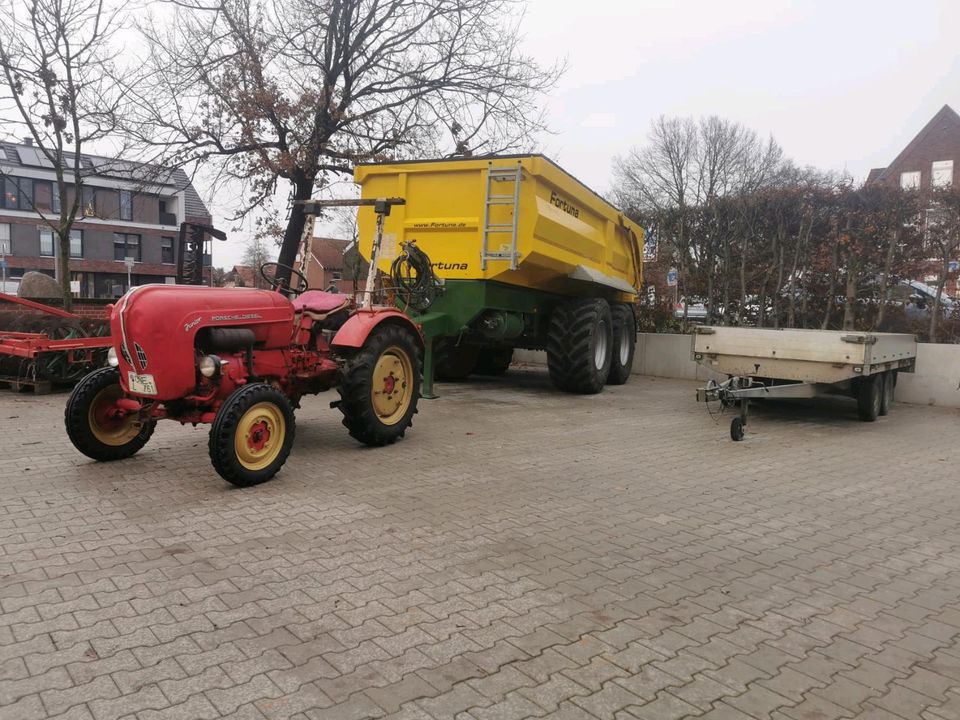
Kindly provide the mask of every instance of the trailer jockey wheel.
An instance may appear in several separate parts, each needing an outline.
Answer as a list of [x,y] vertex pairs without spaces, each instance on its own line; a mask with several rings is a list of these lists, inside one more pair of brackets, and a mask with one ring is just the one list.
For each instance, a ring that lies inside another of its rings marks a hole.
[[294,414],[288,398],[277,389],[264,383],[251,383],[233,392],[221,406],[211,427],[209,438],[209,453],[214,469],[226,480],[237,487],[246,487],[258,484],[270,479],[280,470],[289,455],[293,443],[295,427]]
[[732,419],[730,427],[730,436],[733,441],[740,441],[744,440],[745,430],[743,421],[739,416]]
[[85,377],[75,386],[68,400],[65,411],[65,426],[71,442],[81,452],[94,460],[109,461],[128,458],[140,450],[149,440],[155,427],[155,421],[141,422],[136,414],[123,411],[115,402],[124,396],[118,368],[109,367],[96,370]]

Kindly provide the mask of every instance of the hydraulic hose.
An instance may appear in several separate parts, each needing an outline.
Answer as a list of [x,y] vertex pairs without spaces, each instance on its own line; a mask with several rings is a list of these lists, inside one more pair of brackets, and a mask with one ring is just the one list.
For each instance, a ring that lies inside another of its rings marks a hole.
[[422,312],[430,307],[439,293],[441,285],[434,272],[429,257],[415,245],[415,240],[402,244],[402,252],[391,264],[390,275],[394,289],[398,297],[407,307]]

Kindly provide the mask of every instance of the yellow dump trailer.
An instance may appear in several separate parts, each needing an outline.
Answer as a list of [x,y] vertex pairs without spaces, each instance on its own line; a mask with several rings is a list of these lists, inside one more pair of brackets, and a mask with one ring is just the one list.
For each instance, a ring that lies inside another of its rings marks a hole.
[[[514,347],[547,349],[551,376],[558,387],[575,392],[598,392],[605,383],[623,383],[629,375],[635,340],[634,304],[642,282],[642,228],[543,155],[525,155],[360,165],[354,171],[363,199],[397,197],[406,200],[386,218],[378,270],[397,277],[397,262],[408,260],[410,242],[427,255],[442,286],[428,307],[411,302],[399,288],[396,302],[414,312],[429,341],[425,368],[425,390],[430,393],[432,369],[439,379],[461,379],[472,372],[491,374],[506,372]],[[376,218],[373,209],[361,208],[358,216],[361,253],[369,259]]]

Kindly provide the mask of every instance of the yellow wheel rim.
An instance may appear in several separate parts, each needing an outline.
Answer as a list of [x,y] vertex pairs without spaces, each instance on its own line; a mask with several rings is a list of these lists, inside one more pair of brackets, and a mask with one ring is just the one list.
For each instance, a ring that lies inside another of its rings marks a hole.
[[122,446],[135,439],[141,431],[142,427],[138,420],[137,416],[132,414],[120,415],[116,406],[116,401],[124,395],[122,389],[119,384],[103,388],[98,392],[91,402],[88,412],[88,422],[90,430],[96,440],[106,445],[113,446]]
[[378,359],[373,374],[371,396],[372,405],[380,422],[386,425],[396,424],[404,417],[412,401],[413,383],[413,374],[412,363],[407,353],[401,347],[391,346],[384,350]]
[[285,435],[285,418],[280,408],[270,402],[261,402],[250,407],[239,420],[235,435],[235,450],[238,461],[246,470],[257,471],[266,468],[278,457],[283,446]]

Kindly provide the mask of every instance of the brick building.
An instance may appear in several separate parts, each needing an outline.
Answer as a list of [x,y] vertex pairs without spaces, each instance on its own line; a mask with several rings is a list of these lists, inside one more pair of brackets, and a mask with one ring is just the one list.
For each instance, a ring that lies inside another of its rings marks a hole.
[[960,170],[960,116],[947,104],[939,111],[887,167],[871,169],[866,182],[895,184],[904,189],[928,189],[932,186],[949,186],[955,181],[954,169]]
[[[887,167],[871,169],[866,183],[882,183],[897,186],[905,190],[925,190],[938,187],[948,187],[960,181],[960,177],[954,174],[960,171],[960,116],[948,105],[944,105]],[[929,266],[924,272],[924,277],[915,279],[932,284],[937,284],[941,265],[938,259],[931,258]],[[949,296],[955,296],[958,289],[956,269],[948,275],[944,290]],[[926,212],[926,220],[935,216],[936,211],[932,208]]]
[[[183,171],[160,171],[147,166],[84,154],[81,160],[85,173],[80,213],[74,226],[70,260],[71,278],[79,289],[75,295],[82,298],[112,298],[121,296],[129,287],[125,257],[133,257],[132,284],[173,283],[176,277],[179,225],[183,221],[211,224],[211,215],[186,175]],[[61,210],[53,167],[40,150],[28,144],[0,143],[0,252],[6,259],[8,279],[16,279],[29,269],[55,275],[56,236],[37,214],[56,216]],[[68,189],[67,203],[74,201],[72,190]]]
[[[356,244],[350,240],[320,237],[314,237],[311,246],[311,253],[306,274],[310,288],[321,289],[336,288],[337,291],[351,294],[355,292],[351,259],[356,263]],[[358,284],[362,286],[366,279],[366,266],[362,265]]]

